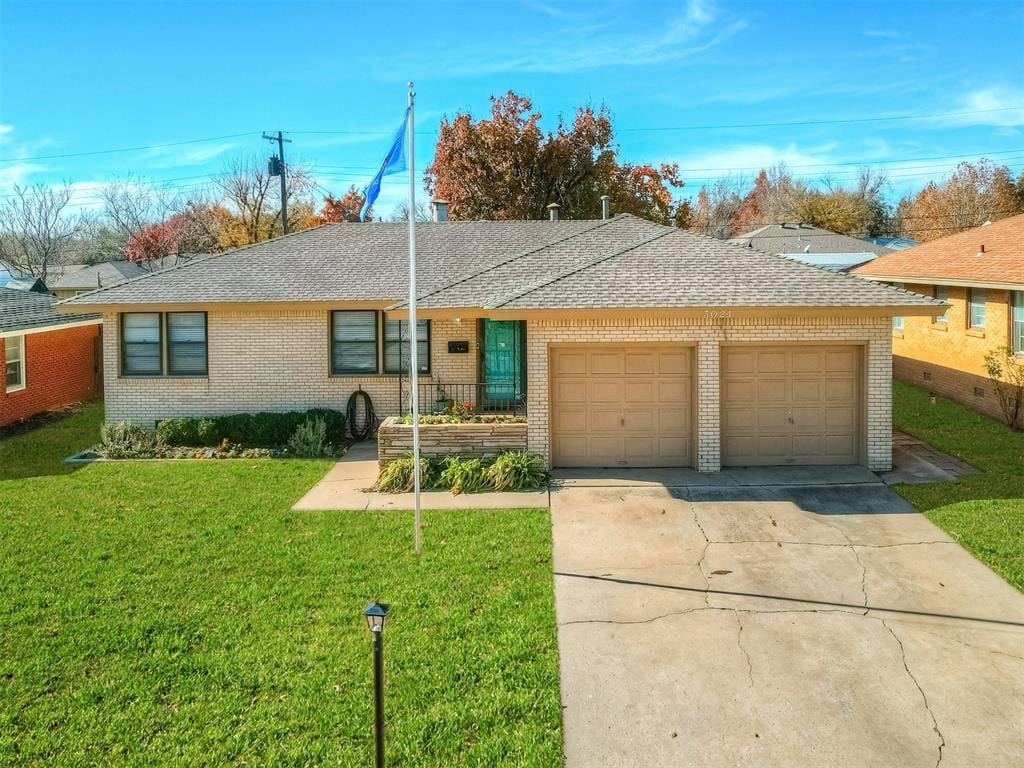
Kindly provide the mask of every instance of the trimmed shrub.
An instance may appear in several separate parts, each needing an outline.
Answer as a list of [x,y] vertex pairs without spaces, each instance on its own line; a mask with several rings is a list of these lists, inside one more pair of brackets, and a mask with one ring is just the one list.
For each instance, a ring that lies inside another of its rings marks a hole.
[[102,458],[115,459],[150,458],[154,456],[156,448],[156,441],[153,435],[135,423],[127,421],[122,421],[117,423],[101,425],[101,445],[97,448],[97,452]]
[[[414,490],[413,460],[412,455],[391,461],[380,470],[375,486],[376,490],[386,493],[410,492]],[[431,467],[429,462],[426,458],[420,457],[420,483],[422,489],[430,486]]]
[[327,429],[325,419],[318,417],[314,417],[302,422],[289,439],[287,445],[289,452],[297,456],[307,458],[318,458],[333,455],[333,447],[327,438]]
[[544,461],[540,456],[524,452],[509,451],[499,454],[491,465],[486,470],[487,479],[490,485],[497,491],[512,491],[541,488],[548,475]]
[[157,440],[160,444],[168,446],[186,446],[190,447],[213,446],[217,445],[221,442],[216,433],[214,422],[209,419],[174,418],[161,421],[157,424],[156,433]]
[[329,409],[311,409],[304,412],[296,411],[283,413],[265,412],[254,414],[234,414],[215,417],[210,419],[179,418],[162,421],[157,428],[157,436],[160,443],[169,446],[183,446],[190,447],[217,446],[225,442],[251,447],[271,448],[285,446],[302,423],[314,419],[321,419],[325,425],[327,442],[336,445],[342,445],[346,438],[346,417],[344,413]]
[[450,489],[453,494],[478,492],[487,488],[486,468],[479,458],[465,459],[455,456],[449,456],[444,459],[439,478],[439,486]]

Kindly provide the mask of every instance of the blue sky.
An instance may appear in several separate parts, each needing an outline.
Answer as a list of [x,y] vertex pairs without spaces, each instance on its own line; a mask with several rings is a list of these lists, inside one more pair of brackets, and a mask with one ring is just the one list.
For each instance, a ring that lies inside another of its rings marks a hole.
[[[512,89],[531,98],[549,124],[584,103],[607,104],[614,115],[622,157],[630,161],[679,162],[689,196],[706,180],[729,171],[748,178],[761,166],[784,161],[795,174],[813,182],[829,171],[839,180],[851,177],[858,163],[876,163],[890,170],[893,196],[949,173],[959,156],[988,156],[1024,170],[1024,108],[1024,82],[1024,4],[1017,2],[668,2],[561,2],[554,0],[450,2],[54,2],[0,2],[0,195],[15,183],[71,181],[79,206],[94,205],[97,186],[129,173],[193,192],[237,152],[267,154],[271,148],[258,134],[279,129],[290,132],[289,154],[311,165],[321,184],[335,192],[370,179],[403,112],[406,80],[416,81],[418,167],[430,159],[437,121],[462,109],[485,115],[490,95]],[[403,194],[402,179],[387,179],[378,208],[384,214]],[[178,146],[70,157],[51,156],[213,138]],[[819,121],[938,114],[925,119],[823,124]]]

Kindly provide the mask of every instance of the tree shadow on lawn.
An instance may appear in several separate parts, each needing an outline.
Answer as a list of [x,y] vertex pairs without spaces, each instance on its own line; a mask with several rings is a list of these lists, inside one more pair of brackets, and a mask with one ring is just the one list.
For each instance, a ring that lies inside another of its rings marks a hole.
[[92,402],[55,420],[44,421],[40,426],[18,434],[0,438],[0,481],[71,474],[88,465],[77,463],[73,464],[63,463],[65,459],[97,443],[103,415],[103,402]]

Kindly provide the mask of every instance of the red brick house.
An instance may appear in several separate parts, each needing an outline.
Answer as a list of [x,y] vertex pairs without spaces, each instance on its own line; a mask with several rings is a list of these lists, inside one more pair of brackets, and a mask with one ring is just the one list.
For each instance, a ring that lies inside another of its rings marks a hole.
[[52,305],[56,299],[53,295],[28,288],[0,287],[0,367],[4,372],[4,380],[0,390],[0,427],[51,409],[93,397],[101,390],[101,321],[98,316],[87,314],[58,314]]

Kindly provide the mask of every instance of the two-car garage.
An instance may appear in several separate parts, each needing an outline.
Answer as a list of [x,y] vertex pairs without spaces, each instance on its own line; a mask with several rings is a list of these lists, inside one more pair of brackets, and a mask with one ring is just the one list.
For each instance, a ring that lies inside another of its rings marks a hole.
[[[694,345],[595,344],[552,347],[550,351],[550,431],[553,467],[682,467],[695,465],[698,398]],[[863,417],[861,347],[857,345],[771,344],[721,345],[719,358],[720,456],[722,466],[853,464],[860,462]]]

